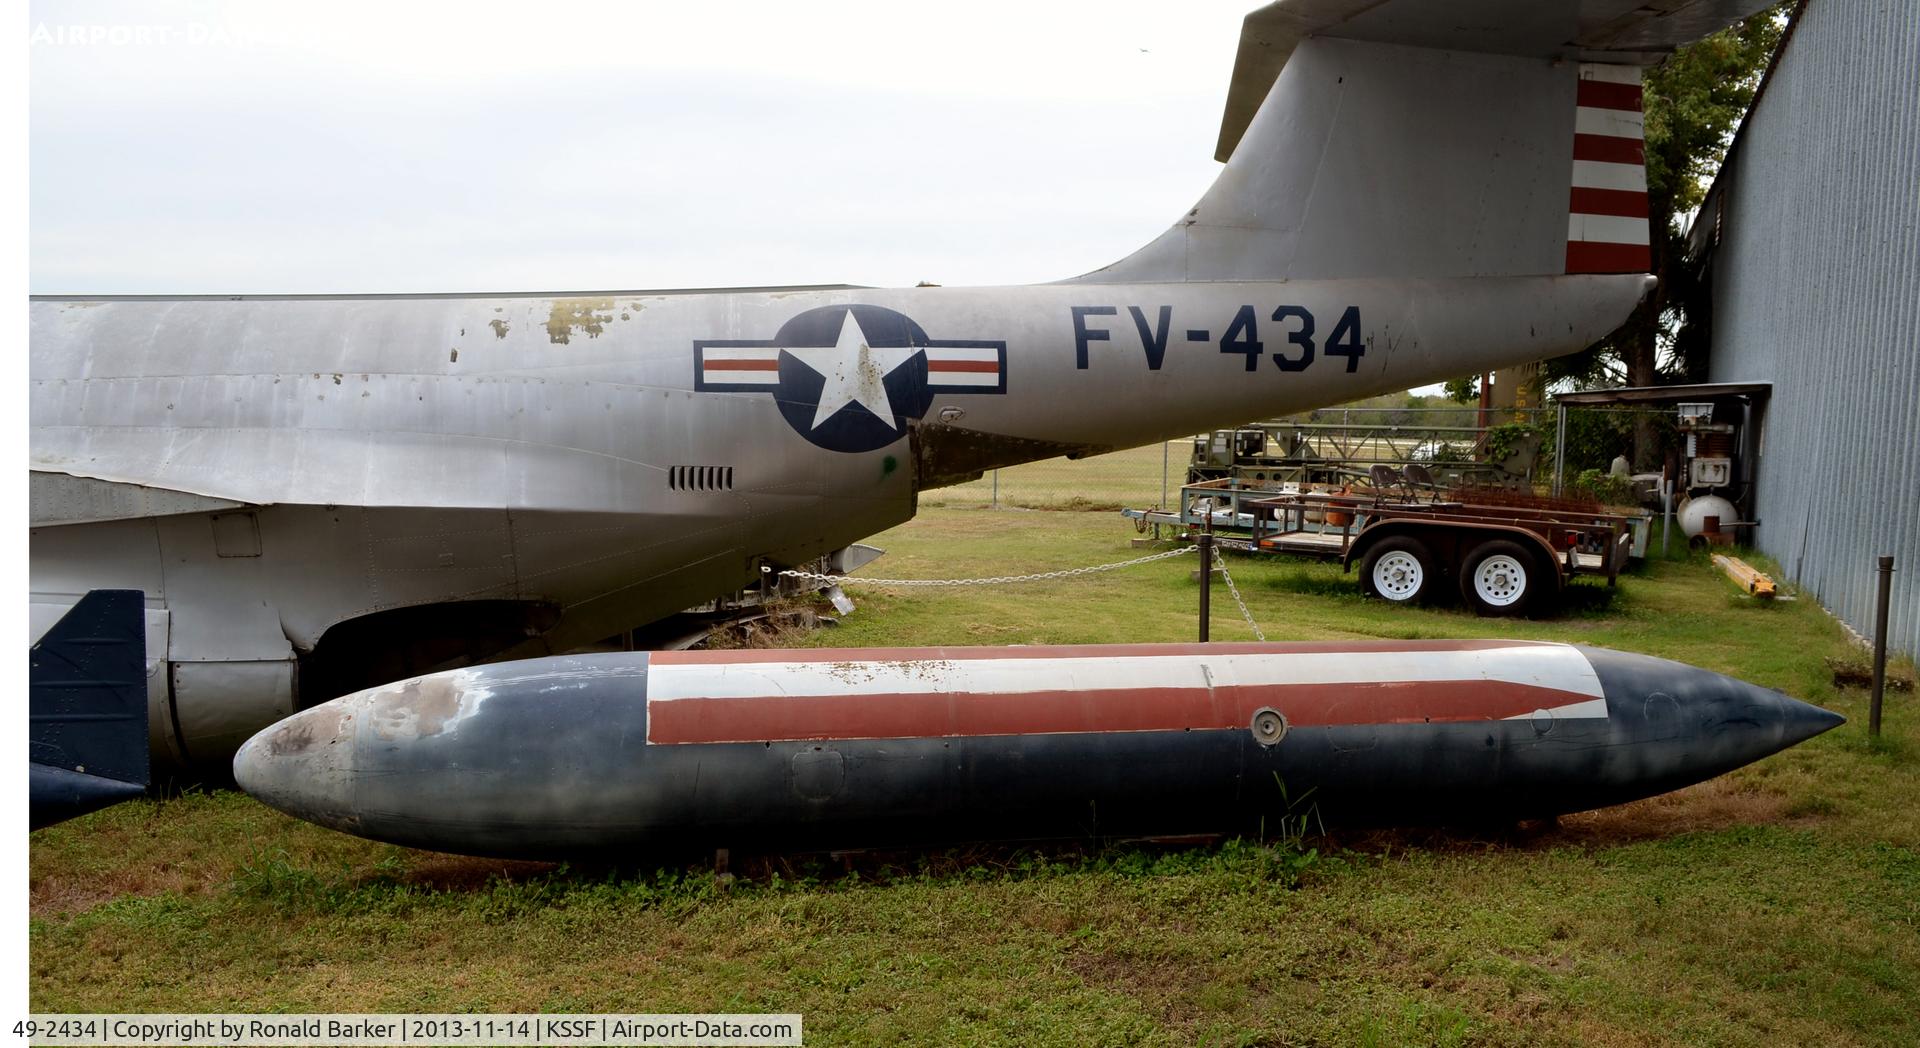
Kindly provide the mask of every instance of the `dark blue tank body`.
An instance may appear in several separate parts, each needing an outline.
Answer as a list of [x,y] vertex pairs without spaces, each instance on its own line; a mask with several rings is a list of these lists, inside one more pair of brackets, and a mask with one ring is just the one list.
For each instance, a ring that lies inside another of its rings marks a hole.
[[1469,723],[1394,723],[1290,728],[1275,742],[1250,728],[864,739],[662,744],[648,742],[648,661],[645,654],[561,657],[457,671],[349,696],[298,715],[253,739],[236,760],[236,777],[249,793],[292,814],[376,840],[462,853],[545,858],[688,847],[809,850],[941,842],[1257,832],[1303,814],[1334,823],[1466,823],[1548,816],[1638,799],[1712,777],[1833,727],[1841,718],[1777,693],[1683,664],[1600,649],[1582,649],[1604,689],[1607,716],[1556,720],[1551,714]]

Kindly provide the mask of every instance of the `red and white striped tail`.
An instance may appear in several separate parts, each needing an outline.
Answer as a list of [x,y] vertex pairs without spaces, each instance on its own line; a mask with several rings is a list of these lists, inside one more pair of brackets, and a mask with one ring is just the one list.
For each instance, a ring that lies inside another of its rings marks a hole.
[[1644,163],[1644,119],[1639,67],[1582,63],[1579,72],[1566,258],[1566,273],[1637,273],[1651,270],[1647,190]]

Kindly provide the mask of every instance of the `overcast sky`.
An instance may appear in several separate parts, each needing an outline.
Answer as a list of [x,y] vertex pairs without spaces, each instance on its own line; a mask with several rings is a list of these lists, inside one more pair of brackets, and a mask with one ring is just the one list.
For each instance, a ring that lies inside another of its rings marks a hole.
[[386,3],[35,3],[30,10],[30,284],[35,293],[345,292],[559,290],[842,282],[882,285],[1023,283],[1075,275],[1115,260],[1155,236],[1200,196],[1219,168],[1211,158],[1242,17],[1256,0],[1168,3],[910,3],[434,4]]

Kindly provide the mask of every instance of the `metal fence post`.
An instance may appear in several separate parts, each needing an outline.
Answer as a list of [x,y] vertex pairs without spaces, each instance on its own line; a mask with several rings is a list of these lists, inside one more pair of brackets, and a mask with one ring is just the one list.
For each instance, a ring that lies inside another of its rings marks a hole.
[[1671,532],[1674,524],[1673,509],[1673,500],[1674,486],[1670,479],[1663,477],[1661,482],[1663,515],[1661,553],[1663,559],[1668,558]]
[[1162,440],[1163,452],[1162,481],[1160,500],[1158,504],[1163,510],[1168,508],[1168,485],[1170,457],[1170,442]]
[[992,471],[992,501],[991,503],[994,508],[998,508],[998,475],[999,471],[997,468]]
[[1878,571],[1873,660],[1873,679],[1869,713],[1869,736],[1876,737],[1880,736],[1887,651],[1887,638],[1891,583],[1894,570],[1894,556],[1883,555],[1878,558]]
[[1554,472],[1552,492],[1554,497],[1559,497],[1563,494],[1567,414],[1567,406],[1562,402],[1557,404],[1558,410],[1557,421]]
[[1213,537],[1209,529],[1199,535],[1197,541],[1200,560],[1199,613],[1199,641],[1204,643],[1210,640],[1210,590],[1211,568],[1213,553]]

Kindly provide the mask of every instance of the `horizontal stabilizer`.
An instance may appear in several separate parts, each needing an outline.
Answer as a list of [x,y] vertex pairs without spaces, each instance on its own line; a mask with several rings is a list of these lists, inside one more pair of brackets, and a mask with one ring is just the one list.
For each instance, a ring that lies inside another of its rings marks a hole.
[[145,785],[71,771],[34,762],[30,767],[30,829],[39,829],[141,796],[145,793]]
[[34,829],[142,794],[149,779],[149,764],[144,595],[139,590],[94,590],[83,596],[30,650],[29,728],[31,824]]
[[1223,163],[1230,157],[1296,45],[1308,37],[1321,36],[1437,49],[1632,66],[1652,65],[1674,50],[1766,8],[1768,0],[1447,0],[1279,0],[1246,15],[1215,155]]

